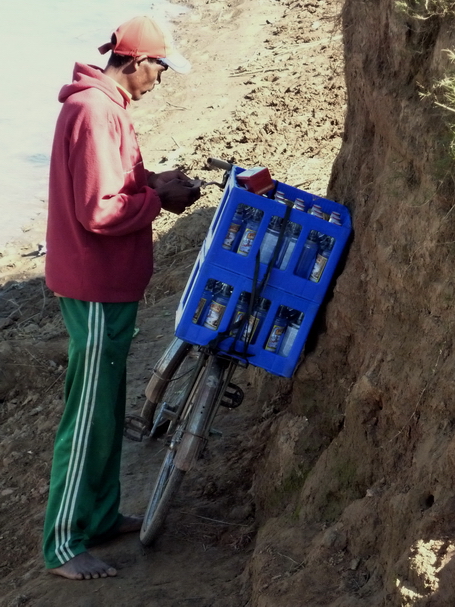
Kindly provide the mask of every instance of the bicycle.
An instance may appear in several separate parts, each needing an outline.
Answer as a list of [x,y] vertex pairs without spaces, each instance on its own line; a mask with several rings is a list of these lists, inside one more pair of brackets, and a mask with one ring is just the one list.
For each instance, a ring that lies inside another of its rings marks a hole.
[[[181,484],[185,474],[200,455],[208,441],[213,421],[220,406],[235,408],[243,402],[244,392],[230,381],[238,365],[247,366],[247,362],[232,357],[209,346],[196,346],[175,337],[155,367],[145,391],[146,398],[140,416],[130,415],[125,418],[125,435],[132,440],[140,441],[146,436],[159,438],[166,444],[166,454],[158,474],[145,514],[140,536],[141,543],[148,547],[158,536],[170,508],[171,503]],[[200,182],[202,186],[215,184],[223,189],[233,165],[217,159],[208,159],[209,166],[225,169],[223,182]]]
[[[200,263],[196,262],[179,306],[180,315],[176,334],[185,339],[175,338],[157,365],[146,389],[146,400],[140,416],[127,417],[126,435],[139,441],[146,435],[164,439],[167,450],[147,508],[140,536],[143,545],[150,545],[157,536],[184,477],[207,443],[215,416],[220,406],[238,407],[243,399],[243,391],[231,381],[237,366],[251,363],[277,375],[291,377],[351,231],[350,213],[344,206],[270,179],[265,169],[248,171],[217,159],[208,158],[208,165],[225,170],[222,183],[198,181],[201,187],[214,183],[226,191],[209,232],[208,247],[202,246]],[[201,287],[210,290],[209,282],[223,285],[220,292],[212,300],[202,327],[198,326],[201,303],[212,296],[200,297]],[[231,213],[241,205],[247,217],[243,231],[231,229],[236,215],[221,219],[228,204]],[[265,241],[265,230],[272,224],[276,233],[267,243],[263,258],[261,251]],[[246,192],[245,177],[249,179],[255,174],[254,193]],[[231,252],[238,237],[236,253],[243,253],[234,261]],[[321,258],[330,241],[330,251],[323,260],[315,257],[318,250]],[[239,263],[239,272],[233,272],[231,263]],[[317,266],[319,274],[314,282],[312,273]],[[302,260],[305,264],[305,273],[300,272]],[[208,344],[197,347],[188,342]],[[216,263],[210,257],[215,249]],[[212,340],[209,329],[216,331]],[[205,333],[201,343],[201,328]]]

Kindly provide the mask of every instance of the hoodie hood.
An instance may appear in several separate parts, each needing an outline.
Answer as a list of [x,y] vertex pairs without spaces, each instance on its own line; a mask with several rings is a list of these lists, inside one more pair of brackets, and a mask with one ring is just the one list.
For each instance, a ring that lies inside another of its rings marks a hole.
[[128,101],[120,92],[116,85],[114,80],[104,74],[103,70],[97,66],[87,65],[76,63],[73,72],[73,79],[72,84],[64,85],[60,91],[58,98],[61,103],[65,102],[67,98],[76,93],[92,88],[96,88],[104,93],[115,103],[124,108],[128,105]]

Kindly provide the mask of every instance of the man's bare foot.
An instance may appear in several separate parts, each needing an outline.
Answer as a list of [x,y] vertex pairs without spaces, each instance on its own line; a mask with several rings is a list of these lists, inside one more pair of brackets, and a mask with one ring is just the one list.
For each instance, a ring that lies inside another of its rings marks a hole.
[[47,570],[51,573],[68,579],[75,580],[85,580],[112,577],[117,576],[117,570],[87,552],[84,552],[67,561],[63,566]]
[[121,534],[129,533],[139,531],[141,528],[143,520],[143,517],[135,516],[123,516],[120,524],[118,527],[118,533]]

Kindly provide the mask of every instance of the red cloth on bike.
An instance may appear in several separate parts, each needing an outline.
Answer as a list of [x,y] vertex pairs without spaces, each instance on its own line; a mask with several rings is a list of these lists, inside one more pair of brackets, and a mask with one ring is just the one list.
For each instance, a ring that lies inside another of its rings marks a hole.
[[117,87],[115,82],[98,67],[76,64],[72,83],[61,88],[59,99],[63,104],[57,123],[51,159],[46,264],[46,282],[50,289],[66,297],[93,302],[131,302],[140,300],[153,272],[151,222],[161,211],[161,202],[155,191],[146,185],[148,173],[144,167],[132,122],[127,110],[129,100]]

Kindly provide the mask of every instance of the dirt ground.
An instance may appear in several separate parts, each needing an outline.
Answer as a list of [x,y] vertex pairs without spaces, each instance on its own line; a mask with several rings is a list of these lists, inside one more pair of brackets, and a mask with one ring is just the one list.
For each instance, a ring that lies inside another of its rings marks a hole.
[[[254,548],[258,523],[252,481],[256,463],[260,460],[271,411],[285,396],[264,394],[260,387],[265,373],[251,368],[241,373],[238,381],[248,396],[240,411],[223,411],[215,425],[224,435],[213,440],[199,465],[188,474],[160,540],[148,550],[133,536],[97,548],[94,552],[118,568],[118,578],[81,583],[67,581],[45,574],[41,560],[40,542],[54,435],[61,412],[67,340],[55,297],[46,289],[43,278],[44,257],[36,254],[45,234],[42,217],[28,226],[22,241],[8,244],[0,253],[0,536],[1,606],[57,607],[64,603],[76,607],[100,607],[104,605],[230,607],[253,605],[248,563]],[[340,146],[345,110],[345,96],[338,3],[334,0],[251,0],[224,2],[193,0],[190,11],[174,24],[179,46],[193,63],[193,71],[186,77],[166,72],[161,86],[132,110],[146,165],[157,172],[178,165],[192,177],[220,179],[221,175],[206,172],[205,161],[208,156],[223,157],[245,167],[268,166],[275,179],[325,196],[331,167]],[[163,213],[154,224],[157,269],[138,313],[139,335],[133,341],[129,362],[128,412],[139,413],[152,368],[173,335],[174,312],[220,195],[220,190],[212,185],[190,211],[178,218]],[[125,441],[122,479],[124,512],[143,512],[160,458],[161,445]]]

